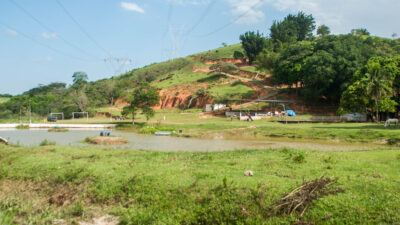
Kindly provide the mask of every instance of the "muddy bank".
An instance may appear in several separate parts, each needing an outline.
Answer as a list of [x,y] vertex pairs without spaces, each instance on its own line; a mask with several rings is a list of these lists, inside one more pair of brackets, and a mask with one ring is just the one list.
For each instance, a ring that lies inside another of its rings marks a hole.
[[96,136],[98,137],[94,137],[86,138],[85,141],[86,143],[94,145],[108,145],[106,146],[115,145],[123,145],[128,143],[128,142],[125,138],[119,137],[112,137]]

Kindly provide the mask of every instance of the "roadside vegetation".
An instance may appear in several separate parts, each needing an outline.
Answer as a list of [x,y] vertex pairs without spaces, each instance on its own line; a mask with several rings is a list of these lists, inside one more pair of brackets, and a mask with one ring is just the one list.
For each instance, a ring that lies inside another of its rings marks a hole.
[[[0,220],[14,223],[46,224],[61,221],[71,224],[108,214],[119,218],[121,224],[180,224],[184,223],[199,224],[244,223],[248,224],[305,223],[335,224],[348,223],[356,224],[374,222],[374,223],[395,224],[400,222],[398,212],[400,208],[398,171],[400,164],[398,151],[336,152],[305,151],[292,149],[250,150],[227,152],[205,153],[169,153],[84,147],[65,147],[55,146],[33,147],[14,147],[0,144]],[[317,190],[315,198],[307,195],[309,200],[302,216],[300,210],[290,213],[290,206],[279,206],[282,198],[306,181],[321,182],[326,180],[314,180],[323,176],[337,180],[323,189]],[[243,176],[246,169],[253,171],[254,176]],[[324,192],[331,190],[330,194]]]

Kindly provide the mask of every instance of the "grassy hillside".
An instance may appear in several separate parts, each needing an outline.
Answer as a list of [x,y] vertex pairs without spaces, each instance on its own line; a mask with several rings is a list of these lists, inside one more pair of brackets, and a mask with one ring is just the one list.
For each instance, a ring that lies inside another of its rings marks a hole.
[[[240,43],[233,45],[212,50],[189,56],[184,58],[176,59],[165,62],[154,64],[138,69],[132,71],[117,77],[113,79],[130,81],[131,80],[144,80],[149,82],[154,86],[162,90],[162,95],[172,98],[176,97],[181,98],[184,102],[190,96],[195,95],[196,91],[203,88],[211,98],[247,98],[255,93],[255,87],[254,83],[240,80],[241,74],[236,74],[238,78],[226,76],[217,72],[210,72],[211,60],[233,59],[233,55],[235,51],[243,51]],[[257,72],[255,68],[251,66],[245,66],[242,71]]]
[[[398,151],[334,152],[307,151],[287,149],[271,149],[208,153],[170,153],[83,147],[64,147],[56,146],[34,147],[10,147],[0,144],[0,224],[52,224],[58,221],[62,224],[76,224],[109,214],[115,217],[123,224],[371,224],[400,224],[399,210],[400,204],[398,181],[398,171],[400,156]],[[305,181],[309,181],[323,176],[339,179],[328,188],[332,193],[318,197],[305,209],[303,217],[299,217],[300,211],[287,216],[281,211],[276,210],[280,199]],[[244,170],[251,170],[255,173],[253,177],[244,176]]]

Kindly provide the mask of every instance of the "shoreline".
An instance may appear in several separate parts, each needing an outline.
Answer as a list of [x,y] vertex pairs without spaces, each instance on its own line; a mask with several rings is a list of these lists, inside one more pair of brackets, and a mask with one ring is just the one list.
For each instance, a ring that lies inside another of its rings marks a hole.
[[114,124],[0,124],[0,129],[16,129],[19,125],[27,126],[30,128],[43,129],[56,128],[95,128],[99,129],[106,128],[114,128],[118,125]]

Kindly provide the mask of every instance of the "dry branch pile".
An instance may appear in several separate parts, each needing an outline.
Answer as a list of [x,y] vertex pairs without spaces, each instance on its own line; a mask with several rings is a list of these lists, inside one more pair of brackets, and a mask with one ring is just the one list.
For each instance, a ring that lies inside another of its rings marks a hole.
[[291,192],[275,203],[275,213],[278,215],[291,215],[297,212],[302,217],[304,213],[310,205],[313,200],[320,198],[327,195],[339,193],[343,193],[345,191],[340,188],[336,188],[332,187],[332,184],[336,183],[337,179],[330,178],[326,178],[322,177],[317,179],[306,182],[303,181],[302,185],[296,188]]

